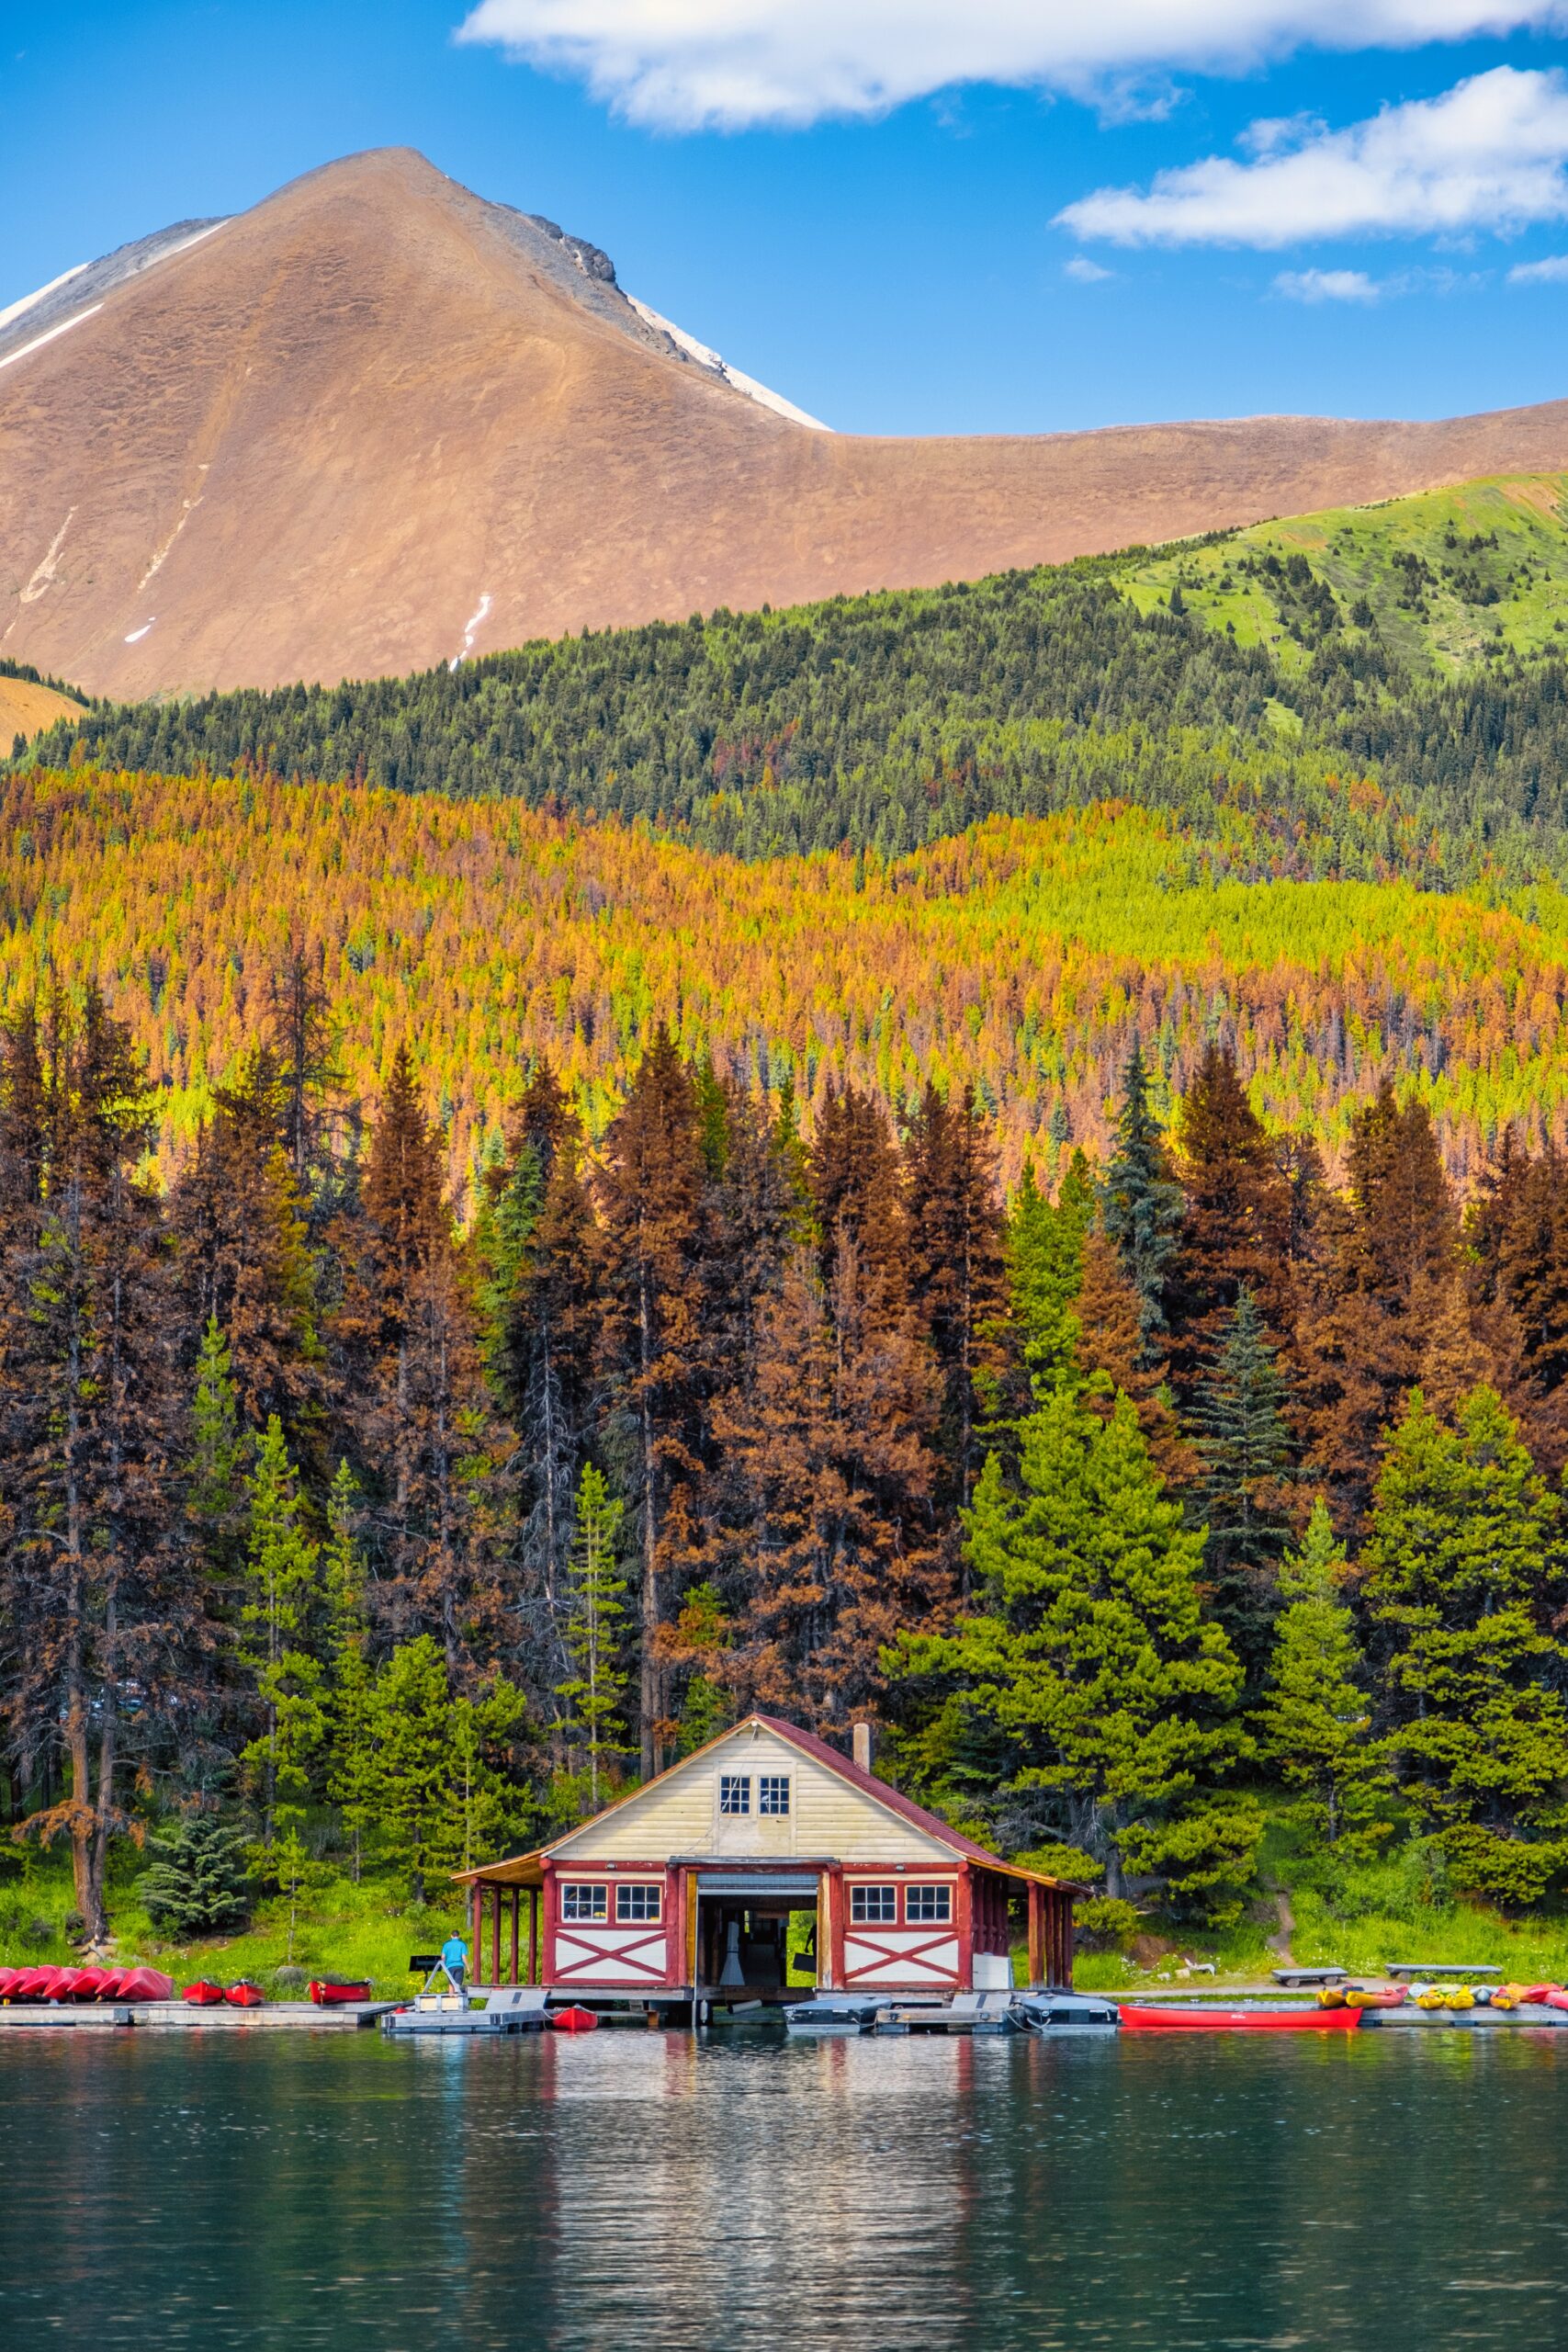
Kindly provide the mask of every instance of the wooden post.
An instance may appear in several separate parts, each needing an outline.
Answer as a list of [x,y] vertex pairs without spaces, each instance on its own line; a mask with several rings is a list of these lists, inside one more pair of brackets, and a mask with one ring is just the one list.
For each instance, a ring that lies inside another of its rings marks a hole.
[[519,1979],[520,1889],[514,1886],[511,1891],[510,1947],[510,1970],[509,1982],[513,1986],[517,1985]]
[[497,1885],[491,1888],[492,1907],[491,1928],[491,1971],[490,1982],[492,1986],[499,1986],[502,1981],[502,1888]]
[[530,1906],[528,1982],[536,1984],[540,1981],[539,1963],[539,1941],[540,1890],[534,1889],[530,1891]]
[[1045,1906],[1046,1890],[1032,1881],[1027,1883],[1028,1918],[1028,1980],[1031,1990],[1042,1989],[1045,1982]]
[[823,1883],[829,1918],[829,1961],[830,1973],[826,1980],[827,1985],[837,1988],[845,1988],[845,1928],[847,1911],[846,1889],[841,1865],[834,1864],[824,1875]]
[[479,1973],[482,1963],[483,1903],[483,1882],[474,1881],[471,1890],[470,1949],[471,1952],[471,1973],[476,1979]]
[[958,1981],[961,1990],[972,1990],[974,1984],[975,1928],[974,1877],[972,1866],[964,1861],[959,1868],[956,1906],[957,1911],[956,1932],[958,1946]]
[[685,1984],[685,1932],[684,1869],[671,1865],[667,1870],[663,1898],[666,1935],[666,1986],[673,1989]]

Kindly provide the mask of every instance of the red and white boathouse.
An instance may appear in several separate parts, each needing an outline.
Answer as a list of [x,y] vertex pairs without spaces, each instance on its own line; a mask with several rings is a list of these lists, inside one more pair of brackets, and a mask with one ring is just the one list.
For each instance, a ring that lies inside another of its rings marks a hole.
[[[475,1977],[488,1985],[540,1982],[552,1991],[679,2007],[694,2001],[807,1999],[813,1990],[942,1995],[1005,1988],[1016,1924],[1026,1932],[1030,1984],[1061,1989],[1071,1985],[1074,1897],[1085,1890],[1002,1860],[883,1781],[870,1770],[869,1734],[856,1726],[857,1760],[786,1722],[758,1713],[545,1848],[458,1874],[470,1890]],[[815,1933],[790,1935],[792,1914],[810,1913]]]

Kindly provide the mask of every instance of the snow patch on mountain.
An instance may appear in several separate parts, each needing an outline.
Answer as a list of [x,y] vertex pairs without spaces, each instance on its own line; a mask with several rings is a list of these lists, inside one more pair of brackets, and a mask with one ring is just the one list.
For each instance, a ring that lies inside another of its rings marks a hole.
[[644,322],[666,334],[682,352],[750,399],[795,423],[817,431],[829,432],[833,429],[751,377],[729,366],[719,354],[702,344],[633,295],[625,298]]

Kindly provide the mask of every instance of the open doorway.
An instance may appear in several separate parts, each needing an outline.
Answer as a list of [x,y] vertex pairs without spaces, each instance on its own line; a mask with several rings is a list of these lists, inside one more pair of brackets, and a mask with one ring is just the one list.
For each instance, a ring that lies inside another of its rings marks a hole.
[[700,1998],[773,2002],[807,1997],[817,1983],[818,1884],[815,1874],[735,1876],[704,1873],[698,1883],[694,1950],[695,1961],[694,1994]]

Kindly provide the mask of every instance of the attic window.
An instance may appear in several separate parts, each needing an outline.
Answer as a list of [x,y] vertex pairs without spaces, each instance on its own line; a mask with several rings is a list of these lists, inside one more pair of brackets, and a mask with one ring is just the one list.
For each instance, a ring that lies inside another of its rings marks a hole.
[[763,1815],[787,1815],[790,1811],[790,1783],[788,1775],[764,1775],[759,1778],[758,1813]]
[[750,1776],[722,1774],[719,1780],[719,1809],[721,1815],[745,1815],[750,1813]]

